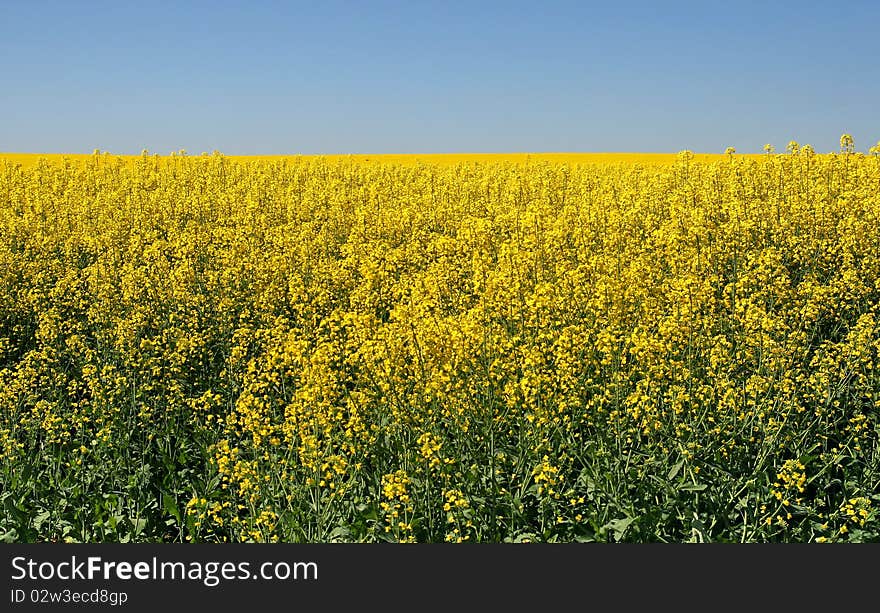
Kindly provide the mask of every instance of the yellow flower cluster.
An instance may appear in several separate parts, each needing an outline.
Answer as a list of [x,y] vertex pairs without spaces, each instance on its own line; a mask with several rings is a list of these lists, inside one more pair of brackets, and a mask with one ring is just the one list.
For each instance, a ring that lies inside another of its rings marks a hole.
[[382,477],[382,488],[383,502],[380,503],[380,507],[385,515],[386,524],[384,529],[386,533],[393,533],[398,541],[405,542],[413,540],[411,520],[413,509],[411,497],[408,490],[411,482],[405,470],[399,470]]

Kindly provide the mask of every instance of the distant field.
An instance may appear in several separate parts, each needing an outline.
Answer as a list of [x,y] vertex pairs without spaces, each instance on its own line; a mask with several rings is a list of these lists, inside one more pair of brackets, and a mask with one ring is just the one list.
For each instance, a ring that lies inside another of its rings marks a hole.
[[[224,156],[236,160],[269,161],[296,158],[323,158],[327,160],[350,159],[361,162],[377,162],[393,164],[416,165],[420,163],[439,165],[451,165],[462,162],[508,162],[521,163],[537,161],[578,164],[635,163],[646,165],[659,165],[673,163],[678,154],[670,153],[559,153],[454,153],[450,154],[360,154],[313,156],[279,155],[273,156]],[[0,153],[0,159],[7,160],[27,166],[35,165],[40,158],[45,158],[52,162],[59,162],[65,159],[78,160],[89,158],[91,154]],[[695,154],[694,161],[709,162],[724,159],[725,154]],[[119,156],[132,160],[141,157],[137,155]],[[737,157],[758,158],[762,156],[748,154]]]

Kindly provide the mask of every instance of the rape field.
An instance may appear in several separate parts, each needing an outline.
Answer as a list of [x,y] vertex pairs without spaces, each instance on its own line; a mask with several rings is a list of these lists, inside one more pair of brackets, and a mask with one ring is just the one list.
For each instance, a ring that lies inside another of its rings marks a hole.
[[[351,154],[347,155],[295,156],[274,155],[270,156],[225,156],[230,160],[242,162],[269,161],[277,162],[314,160],[318,158],[328,162],[347,161],[366,163],[396,164],[407,166],[423,165],[446,166],[462,163],[515,163],[519,164],[542,161],[575,164],[637,163],[644,165],[660,165],[673,163],[677,154],[640,153],[521,153],[499,154]],[[93,156],[84,154],[38,154],[30,153],[22,154],[0,153],[0,160],[5,160],[27,167],[35,165],[41,160],[51,164],[62,164],[68,161],[83,161]],[[710,161],[721,159],[722,156],[711,154],[693,154],[696,161]],[[115,157],[129,161],[136,161],[139,156],[128,155]],[[185,151],[172,152],[172,156],[187,155]],[[760,156],[746,154],[740,157],[749,158],[759,158]],[[200,157],[209,155],[203,152]],[[96,154],[105,154],[98,150]]]
[[403,159],[346,156],[246,159],[212,155],[0,158],[0,538],[6,541],[455,541],[698,541],[877,541],[880,533],[880,155],[863,155],[844,141],[838,154],[819,154],[793,143],[787,154],[605,158],[550,157]]

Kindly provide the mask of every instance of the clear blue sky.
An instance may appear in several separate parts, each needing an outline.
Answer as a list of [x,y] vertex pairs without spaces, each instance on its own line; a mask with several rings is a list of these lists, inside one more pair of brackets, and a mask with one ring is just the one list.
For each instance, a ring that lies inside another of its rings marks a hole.
[[406,1],[315,2],[77,1],[1,0],[0,9],[0,151],[89,153],[96,148],[121,153],[219,150],[227,154],[577,151],[720,152],[733,145],[741,152],[759,152],[768,141],[781,151],[790,139],[812,144],[818,151],[837,150],[840,133],[851,132],[861,152],[880,140],[880,0],[821,2],[783,0],[554,2]]

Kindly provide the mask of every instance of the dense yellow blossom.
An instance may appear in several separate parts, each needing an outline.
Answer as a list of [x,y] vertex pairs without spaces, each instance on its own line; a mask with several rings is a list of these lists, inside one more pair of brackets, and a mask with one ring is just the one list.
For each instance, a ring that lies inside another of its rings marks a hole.
[[0,157],[0,536],[7,540],[377,541],[802,540],[876,540],[880,382],[880,156],[857,154],[850,136],[833,155],[791,141],[784,154],[667,155],[352,156],[232,158],[221,155]]

